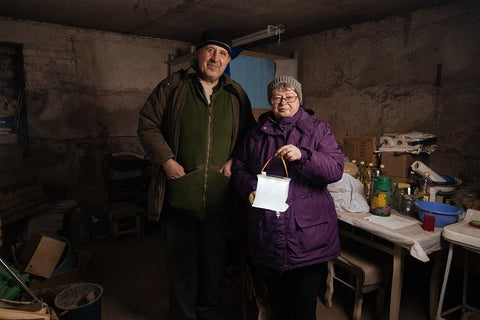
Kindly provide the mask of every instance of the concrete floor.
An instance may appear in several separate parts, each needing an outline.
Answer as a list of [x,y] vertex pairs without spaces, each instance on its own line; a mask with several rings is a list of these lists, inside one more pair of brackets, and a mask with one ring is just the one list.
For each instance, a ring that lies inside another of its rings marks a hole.
[[[102,297],[102,320],[166,320],[168,305],[168,284],[165,263],[163,256],[164,247],[161,229],[158,225],[150,225],[142,238],[131,235],[126,235],[117,240],[111,238],[104,240],[91,241],[80,250],[91,250],[91,256],[86,264],[80,280],[100,284],[104,290]],[[400,319],[409,320],[428,320],[428,294],[430,270],[431,266],[407,257],[405,264],[406,271],[404,279]],[[223,288],[223,320],[241,320],[241,300],[242,294],[239,272],[231,272],[225,279],[225,284]],[[317,320],[345,320],[350,319],[350,314],[353,308],[353,293],[338,283],[335,288],[334,307],[328,310],[322,302],[318,304]],[[365,296],[363,320],[388,319],[388,295],[385,300],[385,311],[380,315],[375,315],[375,295],[371,293]],[[257,319],[257,308],[253,301],[247,298],[247,319]]]

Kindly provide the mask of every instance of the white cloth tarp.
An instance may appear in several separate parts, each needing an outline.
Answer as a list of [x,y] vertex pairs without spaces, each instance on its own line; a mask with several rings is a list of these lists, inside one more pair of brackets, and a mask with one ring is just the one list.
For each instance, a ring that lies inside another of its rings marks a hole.
[[392,215],[385,217],[379,217],[386,220],[390,219],[397,222],[399,218],[410,220],[413,222],[397,229],[398,224],[393,223],[391,227],[388,227],[388,222],[381,223],[374,223],[375,219],[370,218],[374,216],[368,212],[360,213],[351,213],[337,210],[337,215],[339,220],[358,228],[367,231],[372,234],[392,242],[408,250],[411,256],[423,262],[430,261],[428,254],[441,249],[441,238],[442,228],[437,228],[432,232],[423,230],[422,223],[418,220],[408,216],[401,215],[393,211]]

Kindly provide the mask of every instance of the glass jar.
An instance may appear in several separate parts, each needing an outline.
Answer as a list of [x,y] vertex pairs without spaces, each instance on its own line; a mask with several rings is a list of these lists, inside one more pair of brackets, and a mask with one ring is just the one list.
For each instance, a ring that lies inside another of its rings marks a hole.
[[405,194],[401,197],[401,206],[400,213],[401,213],[408,216],[415,217],[416,217],[416,212],[415,201],[419,199],[419,197],[417,196]]

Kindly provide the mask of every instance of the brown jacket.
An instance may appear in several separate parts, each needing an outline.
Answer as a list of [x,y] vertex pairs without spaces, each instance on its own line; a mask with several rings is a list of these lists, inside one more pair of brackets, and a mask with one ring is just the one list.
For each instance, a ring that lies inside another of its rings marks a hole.
[[[140,113],[139,123],[137,131],[141,144],[150,158],[154,168],[148,196],[149,220],[158,220],[162,211],[165,195],[166,177],[161,167],[162,163],[171,158],[175,159],[178,147],[182,109],[184,104],[188,87],[190,81],[195,81],[196,73],[195,69],[190,68],[175,73],[160,82],[148,98]],[[224,73],[218,82],[230,93],[233,106],[233,131],[230,155],[232,156],[237,145],[247,129],[251,127],[255,121],[253,117],[249,99],[242,87]]]

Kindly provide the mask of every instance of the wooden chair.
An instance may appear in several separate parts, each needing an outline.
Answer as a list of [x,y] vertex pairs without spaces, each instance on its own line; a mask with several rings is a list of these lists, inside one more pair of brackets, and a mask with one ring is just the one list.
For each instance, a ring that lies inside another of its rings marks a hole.
[[328,266],[327,287],[325,295],[326,307],[332,308],[332,300],[334,289],[334,280],[338,281],[354,291],[355,294],[353,314],[353,320],[360,320],[362,313],[363,297],[366,293],[377,290],[376,300],[377,298],[377,315],[381,312],[384,306],[385,289],[389,279],[386,270],[391,270],[386,266],[388,257],[379,252],[359,250],[351,251],[343,249],[342,254],[337,258],[328,262]]
[[151,164],[143,156],[131,153],[121,152],[119,153],[108,154],[103,158],[102,165],[108,193],[108,202],[106,210],[110,221],[111,234],[116,238],[123,234],[134,233],[141,237],[142,232],[143,218],[146,212],[146,196],[148,188],[149,180],[148,170]]
[[107,211],[110,223],[111,233],[114,237],[118,239],[120,235],[132,233],[136,233],[139,238],[142,234],[142,217],[145,213],[145,209],[135,202],[131,201],[121,201],[108,204]]

